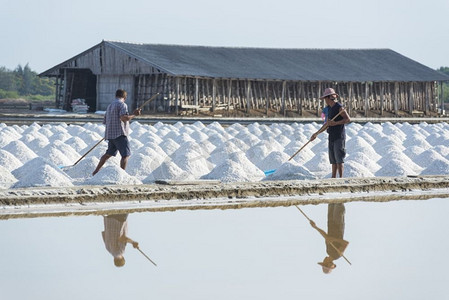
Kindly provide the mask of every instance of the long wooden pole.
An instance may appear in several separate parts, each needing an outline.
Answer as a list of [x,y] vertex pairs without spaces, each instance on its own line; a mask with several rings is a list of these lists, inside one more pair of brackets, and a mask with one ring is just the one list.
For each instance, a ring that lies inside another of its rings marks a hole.
[[[305,144],[296,152],[287,160],[289,161],[299,153],[305,146],[309,144],[312,140],[310,140]],[[327,121],[326,123],[317,133],[317,135],[323,132],[329,127],[329,126]],[[333,117],[331,121],[334,121],[344,110],[343,108],[337,115]]]

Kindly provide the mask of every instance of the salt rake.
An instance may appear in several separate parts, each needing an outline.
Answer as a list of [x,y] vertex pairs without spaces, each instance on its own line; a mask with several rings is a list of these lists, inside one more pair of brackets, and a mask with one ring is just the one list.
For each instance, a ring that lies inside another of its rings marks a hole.
[[[312,140],[311,139],[306,143],[297,151],[287,160],[289,161],[294,157],[309,144]],[[317,132],[317,136],[318,135],[323,132],[329,127],[328,122],[326,122],[322,128]],[[265,171],[264,170],[264,174],[267,176],[276,172],[277,169],[273,169]],[[331,121],[334,121],[344,110],[343,108],[338,114],[331,119]]]
[[[58,166],[58,168],[63,169],[63,168],[72,167],[76,165],[94,149],[102,142],[105,140],[105,137],[104,137],[98,142],[82,156],[72,165],[66,166]],[[155,99],[160,93],[156,93],[156,94],[142,104],[137,110],[139,110],[143,109],[143,107],[151,101]]]

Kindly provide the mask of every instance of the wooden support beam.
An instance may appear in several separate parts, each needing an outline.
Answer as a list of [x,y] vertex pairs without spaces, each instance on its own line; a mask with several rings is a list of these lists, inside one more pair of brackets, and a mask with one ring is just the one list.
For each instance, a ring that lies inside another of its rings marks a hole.
[[250,100],[251,92],[251,81],[249,80],[247,80],[246,98],[247,102],[246,107],[246,112],[249,113],[251,108],[251,98]]
[[285,98],[286,88],[286,81],[283,81],[282,84],[282,94],[281,98],[282,104],[282,113],[285,118],[286,115],[286,107],[285,103],[286,97]]
[[368,117],[369,105],[369,83],[367,82],[365,82],[365,109],[364,113],[365,117]]

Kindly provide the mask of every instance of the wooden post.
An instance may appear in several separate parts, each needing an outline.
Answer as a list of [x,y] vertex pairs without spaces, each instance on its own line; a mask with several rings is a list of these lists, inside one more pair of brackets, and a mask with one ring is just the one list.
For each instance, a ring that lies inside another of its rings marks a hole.
[[268,117],[269,103],[269,84],[267,80],[266,82],[265,88],[266,104],[266,114]]
[[232,79],[229,79],[228,82],[228,104],[227,109],[229,112],[231,104],[232,90]]
[[282,94],[281,98],[282,104],[282,111],[284,118],[286,115],[285,98],[286,81],[283,81],[282,86]]
[[249,113],[250,111],[251,105],[251,101],[250,97],[251,93],[251,81],[249,80],[247,80],[247,86],[246,95],[247,103],[246,112]]
[[409,85],[409,113],[412,114],[414,109],[414,95],[413,82],[410,82]]
[[384,110],[384,99],[385,101],[384,93],[385,91],[384,86],[384,82],[380,82],[380,115],[383,116]]
[[350,82],[348,84],[348,114],[350,115],[352,114],[353,104],[353,84],[354,83]]
[[175,115],[178,115],[179,95],[180,97],[180,78],[178,77],[176,77],[175,83],[176,81],[176,86],[175,103]]
[[365,82],[365,113],[364,113],[366,118],[367,116],[368,118],[369,104],[369,83],[367,82]]
[[304,84],[305,83],[301,82],[299,84],[299,93],[298,98],[299,96],[298,112],[300,116],[303,116],[303,108],[304,90]]
[[216,107],[216,79],[214,78],[212,82],[212,112],[214,112]]
[[194,105],[198,106],[199,94],[199,82],[198,78],[195,78],[195,88],[194,101]]

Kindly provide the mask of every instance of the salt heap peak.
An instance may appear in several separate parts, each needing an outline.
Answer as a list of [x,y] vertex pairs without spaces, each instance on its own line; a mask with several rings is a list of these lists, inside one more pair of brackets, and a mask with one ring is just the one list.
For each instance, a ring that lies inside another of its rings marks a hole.
[[329,173],[331,169],[330,168],[327,151],[324,151],[319,153],[311,159],[306,163],[304,165],[309,171],[313,173],[319,177],[323,177]]
[[34,152],[22,142],[20,141],[12,141],[7,145],[3,147],[3,150],[5,150],[9,152],[22,162],[24,163],[29,161],[39,156]]
[[435,161],[437,160],[441,162],[446,161],[447,161],[446,158],[445,158],[434,150],[432,149],[428,149],[417,156],[414,160],[418,165],[424,168],[426,168]]
[[65,144],[71,147],[74,151],[78,153],[81,151],[82,151],[87,148],[87,144],[82,139],[77,136],[72,136],[72,137],[65,141]]
[[166,158],[163,163],[143,180],[144,183],[150,183],[154,182],[158,180],[174,180],[181,181],[190,180],[194,180],[194,177],[190,174],[184,171],[172,161]]
[[436,159],[426,167],[421,173],[421,175],[445,175],[449,174],[449,161],[445,159],[441,160],[442,159]]
[[17,179],[11,174],[9,170],[4,167],[0,165],[0,189],[8,189],[14,185],[17,181]]
[[288,161],[277,167],[275,172],[269,175],[263,179],[264,181],[273,180],[311,180],[316,179],[316,176],[312,174],[309,170],[292,161]]
[[73,167],[73,164],[63,168],[62,169],[67,175],[74,179],[82,179],[84,180],[90,178],[92,175],[93,169],[94,171],[99,161],[99,159],[95,157],[87,157],[82,160],[75,165]]
[[388,163],[374,174],[376,176],[385,176],[389,177],[396,176],[402,176],[415,175],[420,174],[410,168],[408,164],[402,160],[395,158],[391,159],[390,159]]
[[264,159],[258,164],[256,166],[260,169],[264,171],[275,169],[277,168],[286,162],[289,158],[289,156],[283,152],[277,151],[273,151]]
[[41,157],[36,157],[26,163],[21,167],[13,171],[12,173],[18,180],[13,186],[14,188],[31,187],[40,187],[44,186],[57,187],[68,187],[73,186],[72,179],[59,169],[56,165],[49,161]]
[[180,146],[178,143],[171,139],[166,139],[160,144],[159,145],[167,155],[170,155],[176,151]]
[[210,171],[214,166],[213,164],[206,160],[206,155],[200,153],[194,152],[187,152],[181,155],[175,156],[173,160],[182,170],[192,175],[196,179],[210,172]]
[[149,151],[153,151],[153,155],[146,155],[141,153],[133,154],[129,159],[127,169],[129,174],[136,177],[140,180],[144,180],[147,177],[156,169],[162,164],[165,158],[160,155],[152,149],[147,150]]
[[[367,155],[362,152],[357,152],[352,154],[352,153],[348,155],[346,162],[354,161],[368,169],[373,174],[378,171],[381,167],[379,164],[374,161],[371,160]],[[345,171],[343,172],[346,172],[346,168],[345,166]]]
[[24,164],[12,154],[9,152],[5,150],[0,149],[0,166],[4,167],[6,169],[10,172],[22,166]]
[[348,161],[344,164],[344,176],[347,177],[374,177],[374,175],[369,169],[355,161],[352,160]]
[[393,149],[392,151],[388,153],[388,156],[385,156],[377,162],[383,168],[387,168],[387,170],[391,167],[387,165],[391,164],[391,160],[402,161],[401,165],[405,165],[407,166],[407,170],[412,170],[413,175],[414,174],[418,174],[424,169],[418,165],[407,156],[406,155],[401,152],[403,151],[395,150]]
[[84,184],[91,185],[138,185],[143,183],[135,177],[129,175],[127,172],[116,165],[110,165],[105,167],[104,167],[94,176],[86,180]]

